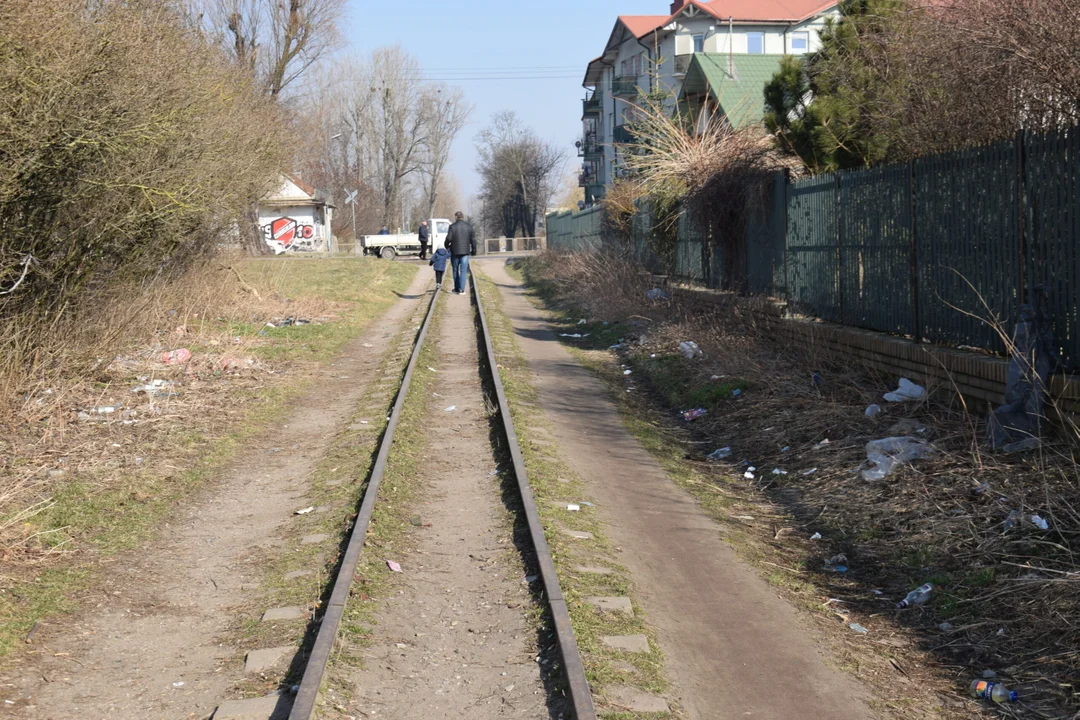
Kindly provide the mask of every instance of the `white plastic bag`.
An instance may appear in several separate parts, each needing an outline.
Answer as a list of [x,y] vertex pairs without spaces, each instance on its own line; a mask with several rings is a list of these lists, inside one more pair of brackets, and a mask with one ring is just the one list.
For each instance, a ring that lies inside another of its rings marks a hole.
[[703,354],[696,342],[690,341],[682,341],[679,345],[680,352],[689,360],[692,360],[696,357],[703,355]]
[[890,402],[901,402],[913,400],[921,400],[926,396],[926,392],[925,388],[916,384],[905,378],[899,379],[899,386],[897,390],[883,395],[884,399]]
[[922,440],[905,436],[886,438],[869,442],[866,447],[867,461],[872,465],[860,473],[865,481],[879,481],[891,474],[899,465],[920,459],[924,459],[934,454],[934,448],[928,443]]

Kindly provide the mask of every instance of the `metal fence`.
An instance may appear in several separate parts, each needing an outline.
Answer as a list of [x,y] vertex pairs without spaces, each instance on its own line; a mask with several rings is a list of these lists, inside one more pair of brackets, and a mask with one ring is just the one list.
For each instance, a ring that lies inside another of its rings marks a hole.
[[[999,330],[1011,328],[1032,287],[1044,286],[1061,358],[1067,367],[1080,368],[1080,128],[1037,134],[1021,133],[1014,140],[872,169],[825,174],[792,182],[777,173],[768,205],[747,221],[745,234],[729,258],[704,234],[684,218],[680,224],[677,250],[667,269],[675,276],[715,287],[784,298],[799,312],[825,320],[941,344],[1005,351]],[[652,219],[645,208],[634,221],[633,245],[641,260],[656,262],[649,254]],[[559,216],[561,233],[574,239],[589,235],[577,226],[584,214]],[[572,242],[549,236],[550,247],[572,247]],[[600,247],[598,242],[578,240],[578,249]],[[599,223],[594,213],[587,222]]]
[[600,248],[602,244],[601,234],[603,219],[603,208],[598,205],[581,212],[564,211],[548,215],[545,223],[548,247],[569,250],[591,250]]

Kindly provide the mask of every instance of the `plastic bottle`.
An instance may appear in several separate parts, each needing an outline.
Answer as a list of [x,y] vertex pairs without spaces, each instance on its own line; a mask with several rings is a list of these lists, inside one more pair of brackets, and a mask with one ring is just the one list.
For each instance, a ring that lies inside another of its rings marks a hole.
[[910,592],[902,601],[898,603],[896,607],[900,609],[911,607],[924,604],[929,598],[934,588],[933,584],[927,583]]
[[1014,691],[1009,691],[1003,684],[988,680],[973,680],[970,687],[970,693],[973,698],[990,700],[996,703],[1001,704],[1008,702],[1014,702],[1018,700],[1018,693]]

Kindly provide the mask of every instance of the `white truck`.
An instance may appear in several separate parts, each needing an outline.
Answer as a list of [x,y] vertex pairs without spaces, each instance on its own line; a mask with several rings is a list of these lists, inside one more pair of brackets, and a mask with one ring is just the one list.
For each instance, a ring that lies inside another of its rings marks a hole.
[[[367,235],[360,238],[361,245],[364,255],[377,255],[385,259],[392,259],[399,254],[411,255],[420,253],[420,244],[417,231],[406,234],[382,235]],[[428,221],[429,233],[429,253],[443,246],[450,226],[450,221],[446,219],[434,218]]]

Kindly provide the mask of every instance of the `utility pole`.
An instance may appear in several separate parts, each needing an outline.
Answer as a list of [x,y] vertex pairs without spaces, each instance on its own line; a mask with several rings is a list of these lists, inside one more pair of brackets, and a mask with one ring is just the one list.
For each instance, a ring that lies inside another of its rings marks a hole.
[[358,190],[354,190],[347,195],[346,203],[351,206],[352,220],[353,248],[353,252],[355,253],[357,235],[356,228],[355,213],[356,199],[358,194]]

